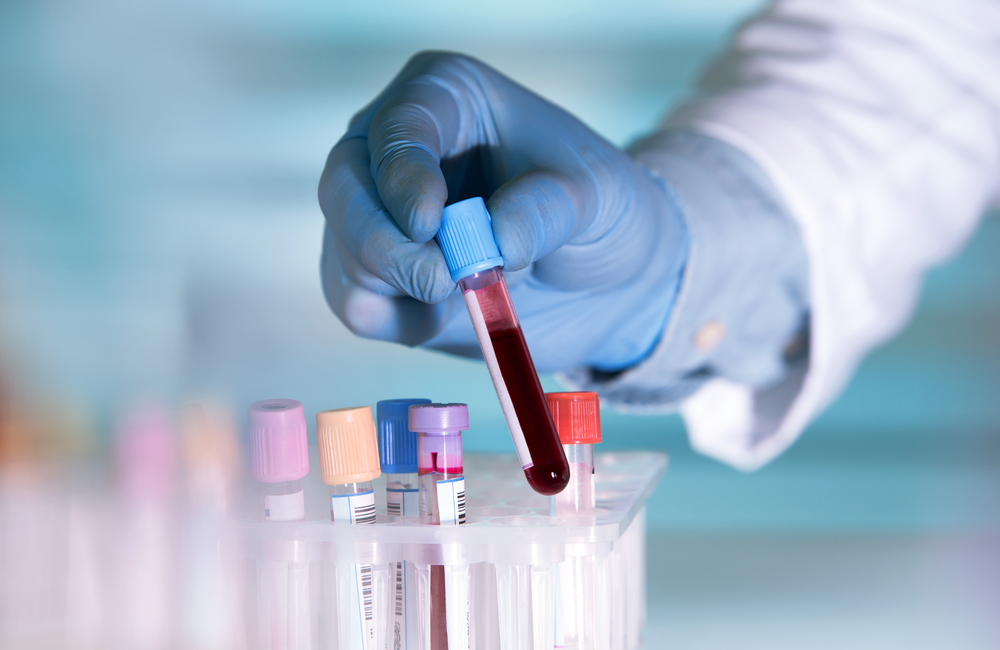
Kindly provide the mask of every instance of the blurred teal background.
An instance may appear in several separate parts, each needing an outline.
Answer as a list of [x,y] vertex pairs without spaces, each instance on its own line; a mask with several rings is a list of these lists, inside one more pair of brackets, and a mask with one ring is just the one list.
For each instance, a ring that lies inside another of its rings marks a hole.
[[[118,2],[6,2],[0,10],[0,327],[3,356],[24,392],[82,402],[105,424],[124,402],[151,396],[177,401],[211,393],[240,406],[272,395],[298,398],[310,411],[413,394],[471,404],[475,420],[469,448],[508,451],[511,446],[485,369],[477,363],[355,338],[327,311],[317,274],[322,222],[314,191],[327,152],[354,112],[372,98],[416,50],[439,47],[471,53],[565,107],[615,143],[622,144],[653,128],[669,106],[689,91],[700,69],[756,2],[721,1],[697,4],[637,2],[623,4],[528,2],[492,7],[446,2],[428,5],[382,2],[358,4],[162,3],[140,7]],[[997,435],[1000,379],[1000,265],[996,264],[1000,225],[990,217],[962,256],[931,275],[918,315],[903,335],[870,357],[844,395],[779,462],[748,476],[691,453],[678,418],[605,414],[606,448],[659,448],[672,453],[672,470],[649,515],[654,529],[995,529],[1000,523],[1000,440]]]
[[[686,92],[738,22],[760,6],[756,0],[592,2],[422,3],[393,2],[335,3],[48,1],[7,0],[0,5],[0,359],[15,390],[27,399],[66,400],[82,406],[105,432],[123,405],[152,395],[175,403],[207,395],[221,396],[240,409],[262,397],[293,397],[310,411],[412,396],[469,403],[474,418],[467,449],[511,451],[509,438],[484,366],[432,353],[356,339],[328,312],[320,289],[318,267],[323,222],[314,193],[325,157],[353,114],[376,94],[415,51],[432,47],[473,54],[575,114],[611,141],[623,145],[649,130]],[[931,552],[919,540],[946,538],[947,557],[972,557],[1000,532],[1000,263],[1000,220],[989,215],[961,256],[930,274],[919,312],[903,334],[868,358],[841,399],[781,459],[749,476],[692,453],[678,418],[604,414],[605,449],[656,448],[671,453],[671,468],[650,505],[651,548],[674,549],[651,560],[678,590],[651,583],[652,607],[676,613],[656,622],[692,647],[760,631],[763,603],[797,604],[795,624],[784,620],[771,648],[812,633],[817,619],[867,623],[868,601],[853,598],[858,584],[887,566],[890,591],[865,591],[897,605],[882,619],[908,628],[909,648],[940,638],[912,626],[910,615],[935,610],[948,591],[936,582],[908,582]],[[732,569],[748,554],[800,577],[817,568],[845,582],[841,601],[808,600],[809,588],[790,580],[759,591],[755,577]],[[1000,577],[1000,564],[971,561],[968,575]],[[735,625],[719,637],[705,634],[717,614]],[[832,636],[828,646],[869,647],[852,636]],[[730,576],[708,591],[706,576]],[[982,630],[962,617],[953,629]],[[906,602],[925,587],[935,596]],[[946,571],[951,586],[968,584]]]

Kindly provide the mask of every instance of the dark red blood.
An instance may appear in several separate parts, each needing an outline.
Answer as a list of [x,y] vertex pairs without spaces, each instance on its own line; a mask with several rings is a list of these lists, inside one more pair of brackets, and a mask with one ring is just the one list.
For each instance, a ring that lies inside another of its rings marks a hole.
[[544,495],[554,495],[560,493],[570,481],[570,468],[546,403],[541,385],[520,327],[489,332],[503,380],[509,393],[533,463],[525,472],[528,483],[537,492]]
[[431,649],[436,650],[446,650],[448,646],[446,606],[445,573],[445,566],[432,565],[430,569],[430,633]]

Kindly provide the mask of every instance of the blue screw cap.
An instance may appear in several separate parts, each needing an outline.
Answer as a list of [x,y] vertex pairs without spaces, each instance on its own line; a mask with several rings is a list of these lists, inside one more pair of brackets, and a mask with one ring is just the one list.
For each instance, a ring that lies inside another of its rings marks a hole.
[[493,236],[491,218],[481,197],[474,197],[445,207],[442,214],[442,221],[436,239],[445,257],[452,279],[456,282],[475,273],[485,271],[498,266],[502,267],[504,262]]
[[382,472],[399,474],[414,473],[418,472],[417,455],[417,434],[408,429],[408,410],[410,405],[419,404],[431,404],[431,399],[400,399],[379,401],[376,406],[376,414],[379,437],[379,451]]

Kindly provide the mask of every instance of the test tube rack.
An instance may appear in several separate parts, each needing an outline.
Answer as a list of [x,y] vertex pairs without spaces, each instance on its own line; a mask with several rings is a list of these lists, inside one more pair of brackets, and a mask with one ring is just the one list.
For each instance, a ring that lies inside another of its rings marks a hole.
[[[244,626],[248,647],[264,650],[342,647],[344,638],[338,630],[349,618],[344,590],[336,587],[353,563],[368,563],[377,566],[406,561],[418,576],[430,565],[440,565],[468,591],[468,645],[477,650],[534,650],[569,647],[627,650],[639,649],[645,620],[645,504],[666,469],[667,455],[657,452],[614,452],[595,455],[596,508],[591,514],[570,518],[550,517],[549,500],[530,490],[513,455],[465,454],[467,522],[460,526],[435,526],[385,514],[384,481],[376,482],[377,518],[375,525],[357,526],[331,525],[327,489],[315,478],[305,480],[306,519],[294,522],[237,521],[230,526],[224,541],[244,565]],[[388,598],[373,605],[379,629],[391,629],[392,603]],[[565,582],[572,563],[586,566],[586,583],[566,593]],[[429,601],[428,582],[417,579],[415,598]],[[392,588],[389,574],[375,577],[375,589]],[[405,646],[389,632],[383,647],[393,649]],[[575,645],[566,641],[567,622],[575,626]],[[411,632],[406,650],[420,650]]]

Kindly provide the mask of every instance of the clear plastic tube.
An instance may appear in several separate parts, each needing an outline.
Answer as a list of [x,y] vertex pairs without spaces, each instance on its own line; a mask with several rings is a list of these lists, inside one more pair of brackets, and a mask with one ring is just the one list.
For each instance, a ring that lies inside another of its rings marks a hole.
[[[260,642],[262,646],[274,650],[293,649],[309,632],[308,609],[303,604],[308,593],[308,563],[294,562],[265,562],[258,567],[261,582],[259,595],[262,611],[268,612],[266,620],[262,622]],[[276,483],[260,483],[260,510],[265,522],[285,522],[304,519],[304,494],[301,479]],[[300,542],[293,541],[288,544],[296,548]]]
[[[372,563],[353,563],[348,570],[351,578],[347,581],[338,580],[338,585],[349,584],[349,589],[338,588],[338,602],[350,602],[350,607],[338,607],[338,615],[342,617],[338,627],[340,632],[340,647],[356,650],[373,650],[377,647],[376,638],[374,573]],[[331,521],[336,525],[370,525],[375,523],[376,517],[374,494],[371,480],[352,483],[330,485],[331,505]]]
[[[559,647],[584,649],[597,648],[598,635],[594,624],[602,615],[596,606],[595,596],[597,592],[596,567],[593,557],[580,557],[570,556],[557,568],[556,590],[557,610],[556,639]],[[564,449],[571,468],[571,478],[568,486],[562,493],[550,498],[550,513],[559,517],[571,517],[590,514],[595,506],[594,465],[593,444],[565,444]]]
[[384,473],[386,481],[387,514],[391,516],[417,516],[419,512],[418,497],[419,490],[418,483],[418,475],[414,473]]
[[[421,523],[430,524],[463,524],[465,520],[464,505],[464,477],[461,433],[450,434],[438,434],[418,433],[418,456],[419,498]],[[449,501],[453,500],[452,491],[459,486],[463,494],[462,511],[458,513],[458,505],[441,501],[447,496]],[[445,485],[453,481],[460,484],[455,486]]]
[[304,494],[301,479],[276,483],[260,483],[260,510],[265,521],[295,521],[304,518]]
[[[417,441],[420,517],[422,523],[436,525],[461,525],[465,523],[465,502],[464,471],[461,433],[456,430],[442,433],[419,432]],[[429,631],[430,647],[434,650],[450,648],[463,648],[468,646],[468,599],[459,604],[456,593],[449,595],[448,591],[457,592],[454,575],[451,581],[443,565],[431,565],[429,569],[429,590],[430,594]],[[448,582],[453,583],[452,589],[448,589]],[[465,643],[460,640],[464,635]]]
[[518,455],[528,483],[537,492],[544,495],[559,494],[570,481],[570,468],[545,401],[544,394],[511,300],[501,269],[497,267],[462,278],[459,284]]
[[338,484],[329,486],[331,498],[331,521],[338,524],[344,523],[355,524],[374,524],[376,520],[374,493],[371,480],[356,483]]
[[[393,650],[404,650],[416,647],[416,625],[407,622],[414,617],[408,605],[417,599],[413,593],[416,581],[412,578],[412,563],[397,561],[390,565],[393,596],[393,620],[388,631],[388,642]],[[386,480],[386,494],[387,512],[390,516],[415,517],[419,515],[419,498],[418,473],[384,473]]]
[[592,511],[595,505],[594,468],[594,453],[592,444],[568,444],[563,446],[571,469],[571,476],[568,486],[559,494],[551,497],[553,514],[560,517],[586,514]]

